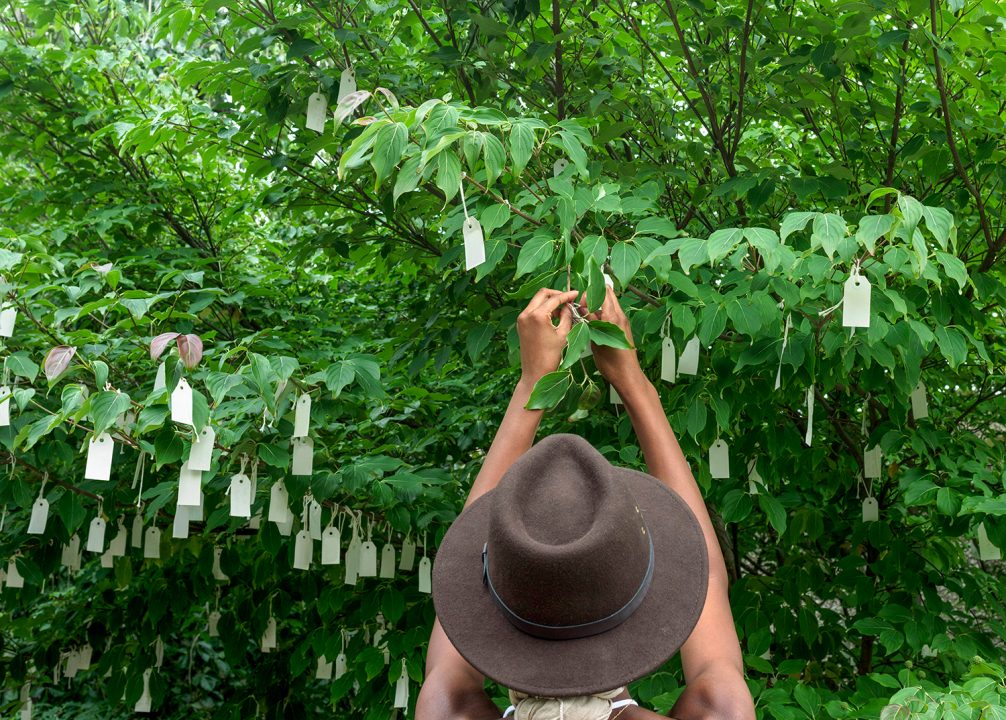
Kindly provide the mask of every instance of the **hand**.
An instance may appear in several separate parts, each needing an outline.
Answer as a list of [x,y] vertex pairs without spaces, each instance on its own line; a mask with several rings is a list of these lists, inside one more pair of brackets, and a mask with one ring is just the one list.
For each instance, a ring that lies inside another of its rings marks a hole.
[[[568,334],[573,324],[572,312],[568,306],[580,293],[574,290],[564,292],[547,288],[543,288],[537,292],[523,312],[517,317],[517,328],[520,344],[522,375],[521,380],[533,384],[546,374],[555,371],[559,365]],[[552,323],[555,318],[559,319],[558,325]]]
[[[618,388],[629,382],[643,377],[635,349],[619,349],[606,346],[601,346],[591,343],[596,366],[606,380]],[[630,344],[634,345],[629,322],[616,297],[612,287],[607,286],[605,299],[598,311],[586,315],[588,320],[599,320],[609,322],[621,328]]]

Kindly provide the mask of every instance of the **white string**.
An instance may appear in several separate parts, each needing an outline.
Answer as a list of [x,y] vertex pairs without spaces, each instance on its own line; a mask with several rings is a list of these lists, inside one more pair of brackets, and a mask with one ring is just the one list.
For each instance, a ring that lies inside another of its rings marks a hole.
[[460,195],[462,200],[463,210],[465,217],[466,221],[470,219],[467,209],[466,200],[463,187],[463,180],[467,177],[465,173],[463,173],[459,182]]
[[142,451],[139,460],[139,488],[137,498],[136,505],[139,510],[142,510],[142,498],[145,469],[144,454]]
[[788,313],[785,320],[784,327],[784,335],[782,347],[780,354],[775,383],[774,390],[778,390],[781,386],[781,371],[784,354],[788,345],[788,335],[792,326],[791,313]]
[[661,336],[665,338],[670,337],[670,331],[671,315],[668,313],[662,325],[661,330]]

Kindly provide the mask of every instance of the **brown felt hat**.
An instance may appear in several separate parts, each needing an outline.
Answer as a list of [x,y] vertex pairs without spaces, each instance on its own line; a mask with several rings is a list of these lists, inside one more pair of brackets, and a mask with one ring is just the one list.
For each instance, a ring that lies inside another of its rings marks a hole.
[[705,602],[708,579],[708,560],[704,536],[696,518],[680,495],[649,474],[611,465],[584,437],[556,433],[541,440],[517,460],[504,475],[497,487],[471,504],[452,524],[437,552],[432,579],[433,601],[443,629],[460,654],[481,673],[508,688],[538,696],[567,697],[611,690],[648,674],[674,655],[692,632]]

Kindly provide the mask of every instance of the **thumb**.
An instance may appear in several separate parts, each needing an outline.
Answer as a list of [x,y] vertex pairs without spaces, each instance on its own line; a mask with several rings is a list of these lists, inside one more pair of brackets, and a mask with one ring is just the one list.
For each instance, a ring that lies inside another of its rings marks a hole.
[[560,312],[560,319],[557,328],[560,335],[564,338],[567,336],[571,329],[573,324],[573,316],[572,311],[568,304],[564,304]]

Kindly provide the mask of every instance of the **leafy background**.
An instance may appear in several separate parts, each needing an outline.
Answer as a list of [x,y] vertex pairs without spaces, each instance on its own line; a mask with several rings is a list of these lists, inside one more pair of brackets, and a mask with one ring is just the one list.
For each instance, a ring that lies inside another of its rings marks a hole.
[[[395,684],[405,659],[412,712],[434,608],[412,572],[346,585],[342,566],[292,570],[293,541],[264,518],[258,531],[229,514],[225,488],[247,454],[259,472],[255,509],[267,509],[270,486],[284,479],[297,517],[306,491],[325,504],[324,523],[339,508],[362,513],[378,541],[425,538],[429,556],[460,507],[518,375],[515,315],[541,286],[583,288],[595,307],[609,273],[630,316],[638,348],[719,525],[749,681],[760,718],[1004,717],[1003,566],[976,551],[979,522],[995,546],[1006,547],[1003,402],[1004,96],[1006,10],[997,2],[732,2],[416,2],[20,0],[0,12],[1,292],[19,315],[2,351],[12,396],[12,426],[0,429],[5,472],[0,559],[13,560],[25,587],[2,589],[2,707],[13,714],[27,682],[36,717],[131,716],[148,668],[153,706],[160,717],[391,716]],[[219,446],[204,482],[207,510],[186,541],[170,539],[178,477],[194,431],[169,420],[166,392],[154,390],[153,338],[167,331],[198,335],[205,349],[198,366],[184,368],[173,343],[165,355],[169,390],[183,374],[195,388],[196,426],[212,422]],[[541,430],[580,432],[617,463],[643,468],[627,416],[613,404],[591,362],[572,359],[541,402],[553,406]],[[108,569],[86,551],[79,573],[61,566],[62,547],[102,510],[112,531],[137,513],[133,473],[141,450],[149,456],[142,493],[144,523],[162,528],[161,560],[146,560],[132,547]],[[316,471],[307,479],[289,475],[292,400],[310,392]],[[840,320],[842,284],[857,263],[873,286],[871,328],[850,333]],[[679,352],[693,335],[702,345],[699,375],[658,381],[664,327]],[[644,704],[666,712],[682,689],[679,661],[674,661],[631,689]],[[109,427],[118,443],[111,482],[82,480],[86,440]],[[487,263],[464,272],[461,190],[485,232]],[[884,476],[872,481],[880,521],[861,521],[863,451],[881,447]],[[338,655],[347,630],[347,674],[332,682],[313,679],[318,656]],[[730,443],[731,478],[711,479],[706,452],[717,437]],[[307,96],[326,93],[331,111],[322,134],[304,128]],[[46,474],[51,516],[43,536],[24,532]],[[92,646],[91,669],[55,681],[68,651]],[[914,419],[908,396],[921,378],[928,389],[929,418]],[[264,654],[258,645],[270,616],[278,621],[278,649]],[[349,65],[360,92],[339,104],[340,75]],[[807,388],[815,392],[813,441],[805,447]],[[207,633],[208,613],[219,608],[219,638]],[[51,352],[76,348],[62,372]],[[214,547],[229,580],[214,579]]]

